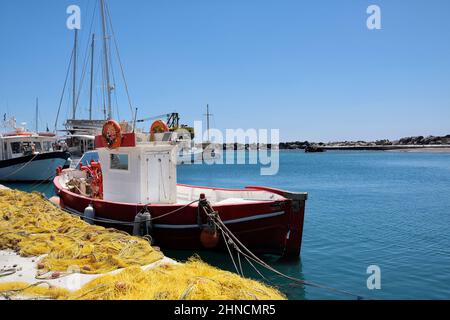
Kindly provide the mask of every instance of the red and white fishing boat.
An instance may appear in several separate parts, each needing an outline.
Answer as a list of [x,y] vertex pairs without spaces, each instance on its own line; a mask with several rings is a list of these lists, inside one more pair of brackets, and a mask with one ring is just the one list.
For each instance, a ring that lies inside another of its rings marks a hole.
[[[216,248],[224,248],[225,244],[217,231],[212,228],[208,216],[200,209],[199,198],[206,199],[218,214],[223,222],[243,244],[256,253],[269,253],[289,257],[299,257],[302,238],[306,193],[297,193],[264,187],[247,187],[241,190],[182,185],[176,183],[176,168],[177,146],[174,142],[163,142],[162,133],[151,134],[123,133],[119,125],[111,119],[105,124],[102,135],[96,137],[95,143],[99,156],[99,162],[93,162],[80,168],[60,170],[54,180],[54,184],[61,206],[67,210],[103,225],[120,229],[139,235],[150,234],[156,245],[166,248],[183,249]],[[146,228],[140,228],[143,222]]]

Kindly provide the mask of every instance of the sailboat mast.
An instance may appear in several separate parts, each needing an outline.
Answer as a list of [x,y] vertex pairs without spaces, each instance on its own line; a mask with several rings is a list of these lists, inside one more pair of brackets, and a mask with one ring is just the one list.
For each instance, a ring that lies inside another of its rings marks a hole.
[[93,84],[94,60],[94,52],[95,38],[95,34],[92,35],[91,52],[91,64],[90,69],[91,73],[90,82],[90,93],[89,112],[89,120],[92,120],[92,108],[93,90]]
[[209,135],[210,125],[209,117],[210,118],[209,108],[209,104],[207,104],[207,111],[206,115],[207,119],[207,141],[208,143],[210,139]]
[[100,0],[101,14],[102,20],[103,42],[104,61],[107,90],[107,101],[108,115],[108,119],[112,119],[111,98],[111,88],[109,74],[108,50],[108,37],[106,29],[106,21],[105,8],[105,4],[104,0]]
[[38,102],[39,104],[38,100],[38,96],[36,99],[36,108],[35,113],[36,111],[35,118],[36,116],[35,125],[35,131],[37,134],[38,130]]
[[76,119],[76,75],[77,55],[77,51],[78,33],[78,29],[75,29],[74,43],[73,56],[73,79],[72,94],[73,98],[72,105],[72,119]]

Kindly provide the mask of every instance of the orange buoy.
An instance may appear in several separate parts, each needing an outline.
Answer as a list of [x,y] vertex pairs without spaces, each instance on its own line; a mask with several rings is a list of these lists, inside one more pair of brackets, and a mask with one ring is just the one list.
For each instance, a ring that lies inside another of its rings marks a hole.
[[122,138],[121,128],[119,124],[116,121],[112,120],[108,120],[104,125],[102,131],[102,135],[104,142],[110,150],[111,149],[115,149],[120,147]]
[[205,228],[201,231],[200,238],[201,243],[205,248],[210,249],[214,248],[218,245],[219,239],[219,235],[217,231],[209,228]]
[[170,130],[167,124],[162,120],[157,120],[153,122],[150,128],[150,141],[154,141],[154,134],[156,133],[160,133],[169,132]]

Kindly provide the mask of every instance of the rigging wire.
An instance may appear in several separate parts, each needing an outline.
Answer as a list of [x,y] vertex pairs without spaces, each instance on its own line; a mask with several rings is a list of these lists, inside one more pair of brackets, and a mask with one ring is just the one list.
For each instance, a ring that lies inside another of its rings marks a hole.
[[[90,37],[88,37],[88,39],[85,53],[83,66],[82,73],[79,83],[79,87],[75,104],[75,108],[77,108],[84,81],[89,57],[91,57],[90,46]],[[96,7],[94,4],[94,8],[91,20],[90,28],[88,34],[89,35],[93,34],[92,33],[93,25],[96,12]]]
[[[100,87],[100,90],[103,94],[102,86],[103,85],[96,85],[94,90],[95,102],[97,112],[103,114],[103,95],[100,98],[98,90]],[[101,81],[98,81],[99,76],[101,79],[101,75],[99,75],[102,71],[101,59],[97,62],[97,66],[95,67],[94,78],[95,83],[101,83]]]
[[54,132],[56,132],[57,128],[57,124],[60,112],[64,97],[66,89],[68,78],[70,73],[70,69],[72,62],[74,53],[74,49],[72,49],[71,57],[69,63],[66,73],[66,75],[62,92],[60,99],[59,105],[58,109],[57,114],[54,125]]

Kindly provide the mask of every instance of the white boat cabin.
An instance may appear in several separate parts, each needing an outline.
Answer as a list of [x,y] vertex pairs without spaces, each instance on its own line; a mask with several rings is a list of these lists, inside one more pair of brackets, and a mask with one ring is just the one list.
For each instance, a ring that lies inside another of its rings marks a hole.
[[[103,193],[102,200],[110,202],[145,204],[186,204],[200,198],[200,194],[205,194],[207,199],[214,205],[258,202],[263,201],[285,200],[283,196],[265,190],[243,189],[239,190],[196,187],[184,185],[177,185],[177,173],[176,169],[178,153],[178,143],[169,139],[167,133],[155,134],[155,141],[150,141],[148,134],[134,133],[122,135],[122,144],[116,148],[108,148],[102,136],[96,136],[95,143],[98,160],[101,165]],[[73,179],[78,179],[85,182],[87,177],[85,170],[67,169],[60,177],[60,183],[63,188],[68,188],[69,182]],[[81,182],[81,190],[84,195],[86,189]]]
[[0,135],[0,160],[5,160],[12,159],[29,155],[38,153],[42,153],[55,151],[56,137],[51,135],[42,135],[34,133],[28,132],[19,132],[2,135]]
[[174,142],[166,141],[150,142],[146,134],[132,134],[136,141],[131,141],[130,146],[122,146],[116,149],[111,149],[104,147],[97,147],[100,162],[102,166],[103,184],[103,199],[108,201],[136,203],[176,203],[177,199],[176,173],[177,155],[177,146]]

